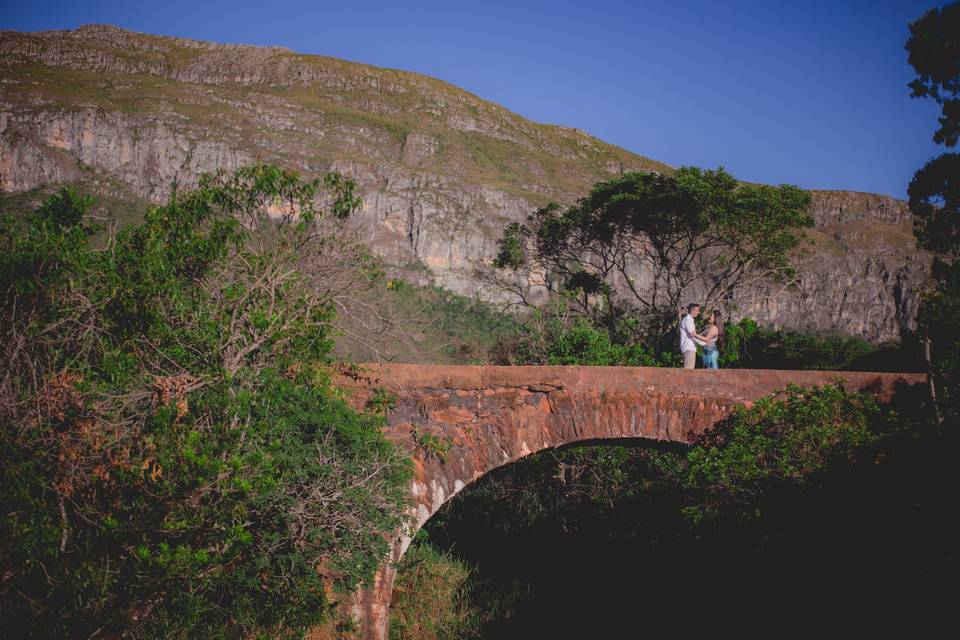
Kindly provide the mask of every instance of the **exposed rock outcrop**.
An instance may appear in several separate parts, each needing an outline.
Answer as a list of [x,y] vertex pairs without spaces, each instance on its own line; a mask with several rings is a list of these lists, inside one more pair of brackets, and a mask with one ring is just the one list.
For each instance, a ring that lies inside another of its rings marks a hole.
[[[518,220],[547,201],[572,202],[598,180],[628,169],[669,170],[666,165],[625,151],[574,129],[533,123],[481,98],[429,77],[317,56],[298,55],[282,48],[227,45],[133,33],[101,24],[70,31],[0,34],[0,189],[10,192],[59,183],[119,184],[139,198],[154,202],[164,201],[174,180],[182,187],[193,186],[201,172],[235,167],[260,159],[314,174],[337,168],[359,182],[365,205],[359,216],[364,239],[394,266],[429,266],[437,284],[468,295],[480,293],[474,272],[477,265],[490,259],[504,222]],[[904,203],[882,196],[844,192],[817,192],[810,210],[817,222],[813,253],[803,261],[804,280],[793,290],[771,298],[772,288],[751,292],[737,311],[778,327],[849,332],[876,341],[896,339],[901,329],[914,327],[920,290],[929,275],[929,258],[915,248]]]
[[810,210],[817,226],[807,233],[811,241],[799,263],[800,281],[781,295],[774,295],[781,289],[773,284],[745,294],[745,304],[737,312],[749,315],[768,326],[806,331],[834,330],[861,336],[874,341],[897,340],[902,328],[915,329],[921,291],[929,279],[931,257],[918,248],[911,227],[911,214],[906,203],[886,196],[840,191],[815,191]]

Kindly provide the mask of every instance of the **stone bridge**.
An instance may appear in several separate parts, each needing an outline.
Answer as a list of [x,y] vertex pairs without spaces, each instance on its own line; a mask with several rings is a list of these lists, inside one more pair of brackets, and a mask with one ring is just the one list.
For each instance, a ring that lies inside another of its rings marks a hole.
[[807,386],[828,384],[842,377],[848,390],[862,390],[876,395],[882,401],[889,401],[900,387],[925,384],[925,374],[759,370],[690,370],[660,368],[551,366],[507,367],[388,364],[366,366],[367,378],[342,381],[357,405],[365,403],[378,387],[391,390],[398,398],[389,414],[387,437],[409,449],[415,467],[412,488],[414,528],[394,540],[391,563],[379,571],[373,588],[354,594],[351,613],[360,624],[362,637],[386,640],[395,568],[410,542],[410,537],[450,498],[489,471],[547,448],[576,443],[631,439],[684,444],[724,417],[738,404],[747,404],[792,384]]

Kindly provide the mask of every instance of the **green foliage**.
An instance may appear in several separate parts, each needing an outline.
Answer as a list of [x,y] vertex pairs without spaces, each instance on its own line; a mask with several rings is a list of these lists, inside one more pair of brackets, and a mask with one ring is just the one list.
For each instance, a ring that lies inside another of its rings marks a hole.
[[[422,352],[426,352],[429,361],[434,363],[444,361],[462,364],[483,364],[489,361],[488,355],[491,348],[516,330],[516,320],[508,315],[500,314],[490,305],[476,298],[462,296],[437,286],[414,286],[402,280],[390,280],[385,295],[399,306],[398,316],[412,317],[403,327],[406,335],[422,334]],[[425,326],[421,319],[427,319]]]
[[367,410],[379,415],[386,416],[396,403],[398,399],[397,395],[385,387],[376,387],[366,403]]
[[[674,351],[663,351],[658,355],[635,337],[639,333],[622,320],[615,331],[595,326],[587,319],[556,311],[549,306],[543,310],[535,310],[517,329],[512,338],[502,340],[495,354],[495,361],[502,364],[515,364],[627,366],[679,366],[679,355]],[[844,370],[915,370],[919,365],[915,356],[898,347],[882,354],[877,347],[858,337],[835,334],[815,335],[760,328],[752,318],[746,317],[725,327],[725,345],[720,355],[721,368]]]
[[[910,84],[912,98],[930,98],[942,106],[942,114],[933,141],[949,148],[955,147],[960,139],[960,35],[960,3],[955,2],[938,9],[931,9],[910,25],[911,35],[905,47],[909,53],[908,61],[915,69],[917,76]],[[956,259],[960,254],[960,154],[944,153],[930,161],[916,173],[908,189],[911,208],[915,215],[915,232],[921,243],[931,250]]]
[[[356,413],[331,390],[327,368],[332,310],[328,299],[311,287],[303,268],[311,257],[338,244],[335,222],[357,205],[353,184],[334,174],[308,183],[285,170],[262,165],[204,177],[198,190],[175,194],[167,205],[149,211],[143,224],[127,228],[98,251],[87,244],[93,230],[84,216],[90,201],[64,189],[30,215],[0,219],[0,288],[4,295],[0,334],[9,347],[0,374],[0,476],[4,514],[0,527],[4,628],[17,637],[136,637],[191,638],[301,637],[306,628],[331,618],[330,587],[347,592],[370,578],[387,553],[387,536],[403,521],[410,462],[382,437],[380,412]],[[278,220],[262,216],[267,207],[284,212]]]
[[657,363],[651,351],[641,343],[619,343],[612,340],[609,333],[592,325],[587,319],[560,315],[549,315],[537,309],[533,318],[519,328],[514,340],[502,342],[497,357],[499,362],[506,364],[587,365],[611,366],[616,365],[639,366],[655,366]]
[[743,361],[746,354],[750,352],[748,346],[756,337],[760,329],[756,322],[752,318],[744,317],[735,324],[728,324],[724,330],[724,347],[719,355],[719,363],[722,368],[735,367]]
[[[960,375],[957,354],[956,312],[960,307],[960,282],[958,262],[960,255],[960,153],[944,153],[930,161],[916,173],[909,187],[910,207],[914,214],[914,232],[922,246],[936,253],[933,272],[936,290],[925,296],[920,311],[920,324],[928,342],[927,353],[928,365],[936,390],[941,419],[957,420],[960,415],[960,393],[955,388]],[[910,84],[912,97],[931,98],[943,107],[938,127],[933,137],[934,142],[952,148],[960,142],[960,3],[955,2],[927,11],[922,17],[910,24],[910,37],[906,44],[910,63],[918,75]]]
[[493,261],[494,267],[500,269],[508,268],[519,269],[525,264],[524,246],[529,233],[526,228],[518,223],[509,223],[506,228],[498,244],[497,253]]
[[453,442],[451,438],[446,436],[433,434],[425,431],[421,431],[414,427],[411,430],[411,438],[415,444],[423,449],[428,455],[432,455],[439,459],[444,464],[447,460],[447,455],[453,446]]
[[751,361],[758,364],[763,363],[764,368],[832,370],[846,370],[865,357],[876,351],[876,347],[859,337],[830,334],[823,336],[801,334],[794,332],[763,332],[760,338],[766,342],[762,346],[763,351],[759,358],[755,358]]
[[905,47],[909,54],[908,61],[915,69],[917,76],[909,85],[911,89],[911,97],[924,97],[933,99],[942,106],[942,115],[939,119],[940,126],[934,137],[934,142],[950,147],[955,146],[960,138],[960,3],[954,2],[942,7],[928,10],[923,16],[910,24],[910,36]]
[[760,507],[763,494],[778,490],[784,485],[799,487],[818,482],[827,470],[837,472],[857,464],[872,463],[876,460],[882,440],[896,429],[895,415],[879,406],[870,395],[846,392],[839,381],[836,385],[812,388],[789,387],[780,395],[761,399],[752,408],[737,408],[732,416],[714,426],[682,457],[658,455],[657,466],[667,479],[683,489],[685,501],[684,514],[696,524],[726,516],[741,520],[755,519],[762,515]]
[[[797,275],[790,254],[802,242],[802,229],[813,224],[805,210],[811,200],[808,193],[790,185],[775,187],[739,183],[722,168],[715,170],[683,167],[670,174],[630,172],[596,184],[577,204],[566,209],[552,203],[529,215],[527,225],[511,224],[504,230],[493,265],[494,269],[511,269],[513,274],[491,278],[516,297],[519,304],[529,305],[529,286],[539,285],[564,296],[572,308],[601,326],[615,327],[618,317],[642,318],[649,323],[646,338],[660,351],[659,340],[673,323],[684,293],[696,281],[711,283],[704,302],[707,306],[734,296],[738,288],[759,277],[788,280]],[[640,282],[641,272],[653,280],[652,287]]]
[[960,255],[960,153],[944,153],[932,159],[922,168],[916,172],[908,188],[908,193],[911,209],[914,214],[914,232],[923,247],[956,260]]
[[556,365],[581,364],[594,365],[613,365],[628,364],[637,366],[654,364],[652,356],[642,345],[619,345],[611,343],[609,336],[581,320],[568,329],[559,328],[553,335],[546,354],[547,364]]
[[960,419],[960,389],[957,384],[960,379],[960,312],[960,263],[949,264],[938,262],[934,265],[937,288],[924,298],[920,316],[920,329],[931,340],[933,355],[931,365],[932,373],[937,384],[937,401],[942,419],[956,425]]
[[450,552],[439,551],[431,545],[425,535],[417,534],[399,565],[394,585],[395,602],[391,605],[390,640],[454,640],[479,637],[479,621],[476,610],[470,601],[470,595],[473,569]]
[[[725,330],[726,344],[720,355],[721,367],[764,369],[859,370],[864,364],[884,366],[869,357],[878,352],[877,347],[859,337],[836,334],[817,335],[761,328],[750,317],[744,317],[735,324],[728,325]],[[917,365],[902,358],[895,363],[897,370],[904,370]]]

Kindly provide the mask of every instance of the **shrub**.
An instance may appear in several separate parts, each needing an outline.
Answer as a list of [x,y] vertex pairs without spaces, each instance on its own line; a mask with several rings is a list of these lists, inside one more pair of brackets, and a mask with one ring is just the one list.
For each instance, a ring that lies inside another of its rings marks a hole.
[[[204,637],[301,636],[306,628],[331,617],[330,589],[349,591],[370,578],[387,553],[387,537],[402,521],[410,462],[381,436],[379,414],[352,411],[330,387],[328,369],[330,301],[307,282],[310,259],[340,246],[336,221],[358,204],[352,183],[335,174],[308,182],[275,167],[257,166],[204,177],[198,190],[178,195],[96,251],[87,242],[94,229],[84,216],[90,201],[68,190],[59,191],[34,213],[0,220],[0,291],[4,297],[0,333],[7,350],[0,374],[0,475],[4,516],[0,526],[4,628],[15,637]],[[262,216],[268,206],[283,212],[278,220]]]
[[518,329],[514,341],[502,344],[497,360],[504,364],[589,365],[611,366],[616,365],[641,366],[656,366],[656,361],[651,350],[641,343],[628,341],[619,342],[612,339],[608,332],[591,324],[587,319],[536,311],[530,319]]
[[848,393],[838,381],[835,385],[809,388],[790,386],[781,394],[763,398],[750,408],[738,407],[731,416],[714,426],[683,456],[655,454],[655,464],[667,481],[674,484],[682,491],[685,515],[695,524],[728,516],[740,521],[755,519],[761,515],[760,500],[764,494],[786,487],[798,488],[815,484],[828,472],[842,472],[863,461],[874,462],[886,438],[898,431],[895,413],[880,407],[872,396],[861,393]]

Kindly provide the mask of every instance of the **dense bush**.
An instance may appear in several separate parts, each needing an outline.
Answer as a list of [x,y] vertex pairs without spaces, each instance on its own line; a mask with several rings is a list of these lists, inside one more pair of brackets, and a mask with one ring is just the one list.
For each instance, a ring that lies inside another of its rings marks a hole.
[[[493,350],[493,361],[503,364],[679,366],[679,352],[666,350],[657,355],[640,337],[640,332],[632,331],[627,318],[620,318],[615,329],[593,324],[586,318],[569,314],[557,305],[550,305],[518,319],[503,331],[500,343]],[[858,337],[835,334],[819,335],[761,328],[752,318],[746,317],[726,327],[725,346],[720,355],[721,368],[751,368],[835,370],[919,370],[922,366],[917,346],[908,340],[902,345],[890,345],[881,349]],[[670,336],[663,336],[659,343],[666,343],[675,334],[673,330]]]
[[[177,195],[95,251],[87,242],[94,231],[85,214],[91,201],[64,189],[29,215],[7,215],[0,220],[0,335],[6,350],[0,375],[0,477],[4,518],[0,521],[3,627],[11,637],[299,637],[306,627],[330,618],[332,589],[349,590],[371,577],[387,551],[386,535],[400,525],[409,473],[409,461],[380,435],[378,416],[352,411],[329,384],[330,301],[307,282],[311,261],[342,249],[335,222],[357,206],[353,185],[335,173],[311,182],[267,165],[204,177],[198,190]],[[267,208],[281,212],[279,218],[264,218]]]
[[657,364],[652,351],[642,343],[631,340],[627,331],[613,332],[594,325],[586,318],[568,314],[554,305],[543,310],[537,310],[513,326],[513,335],[504,338],[494,351],[493,359],[500,364],[587,365],[609,366],[616,365],[639,366],[653,366]]
[[914,371],[922,369],[922,362],[916,342],[910,334],[905,335],[901,344],[885,345],[878,347],[859,337],[833,333],[819,334],[807,334],[791,331],[762,328],[752,318],[744,317],[736,323],[726,326],[726,345],[720,356],[720,363],[722,368],[747,368],[837,370],[867,370]]
[[655,465],[667,483],[674,483],[684,497],[684,513],[695,523],[726,515],[741,521],[761,517],[760,503],[763,494],[787,485],[801,487],[820,481],[824,472],[843,473],[851,466],[862,462],[873,463],[880,455],[884,440],[907,427],[898,424],[896,414],[880,407],[872,396],[860,393],[848,393],[839,382],[831,386],[808,388],[790,386],[781,394],[761,399],[751,408],[738,407],[730,417],[720,422],[702,436],[685,455],[655,454]]
[[921,327],[932,343],[931,369],[937,384],[936,389],[938,405],[941,419],[952,428],[956,428],[960,421],[960,338],[960,269],[960,262],[949,264],[937,261],[935,269],[937,287],[924,298],[920,318]]

